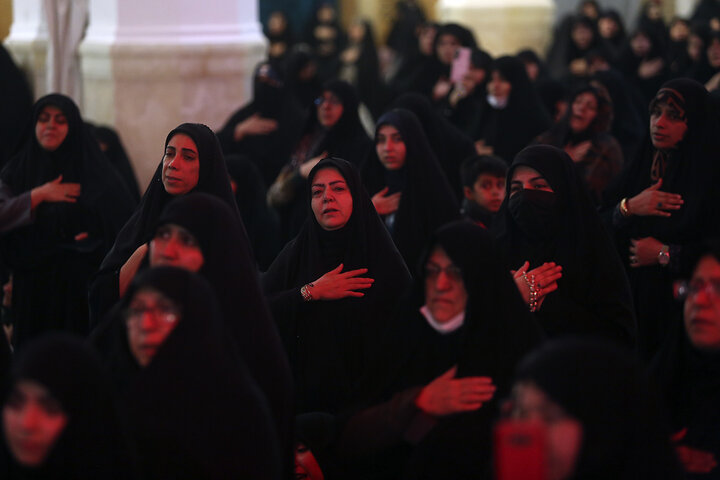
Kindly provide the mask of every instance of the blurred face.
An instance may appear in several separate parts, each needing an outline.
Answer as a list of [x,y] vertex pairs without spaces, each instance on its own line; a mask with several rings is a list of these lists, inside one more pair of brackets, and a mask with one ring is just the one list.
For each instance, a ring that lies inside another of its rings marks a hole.
[[677,42],[687,40],[690,32],[688,26],[685,22],[681,21],[677,21],[672,24],[670,28],[669,33],[671,40]]
[[495,213],[499,210],[505,195],[505,177],[497,176],[488,173],[484,173],[479,175],[472,188],[464,187],[465,197],[469,200],[474,202],[489,211]]
[[502,101],[508,99],[512,90],[512,86],[510,82],[505,79],[500,72],[496,71],[492,71],[490,80],[487,85],[488,93],[493,96]]
[[471,65],[467,72],[466,77],[475,86],[476,86],[484,81],[487,74],[486,70],[483,68],[479,68]]
[[348,35],[351,41],[355,43],[360,43],[363,39],[366,33],[364,24],[360,22],[354,22],[351,26],[348,32]]
[[418,36],[418,41],[419,49],[422,54],[426,56],[432,55],[433,51],[433,46],[435,37],[437,30],[434,26],[430,25],[422,27]]
[[573,28],[571,33],[571,37],[573,41],[579,49],[584,50],[590,47],[593,37],[593,33],[591,29],[586,26],[582,24],[578,24]]
[[684,110],[670,98],[667,101],[657,102],[651,110],[650,123],[650,128],[651,140],[655,148],[663,150],[677,148],[678,144],[684,137],[688,128]]
[[450,65],[454,59],[457,51],[461,46],[460,41],[454,35],[444,34],[439,37],[436,47],[436,52],[438,60],[445,65]]
[[720,68],[720,39],[714,38],[708,47],[707,51],[708,61],[710,65],[714,68]]
[[720,348],[720,264],[713,256],[704,256],[696,267],[690,283],[690,291],[684,305],[684,322],[688,337],[693,345],[700,350],[717,352]]
[[189,136],[180,133],[173,136],[168,143],[165,150],[165,154],[163,158],[162,173],[162,181],[166,192],[172,195],[181,195],[189,192],[196,187],[199,179],[200,161],[197,147],[194,141]]
[[645,57],[650,51],[652,45],[650,39],[646,35],[641,33],[636,33],[631,39],[631,48],[634,54],[638,57]]
[[587,17],[593,19],[594,19],[598,17],[599,13],[596,6],[591,2],[587,2],[583,4],[582,9],[582,14]]
[[3,409],[4,434],[11,453],[20,464],[27,467],[37,467],[43,464],[66,425],[68,418],[61,405],[43,385],[30,380],[20,380],[10,393]]
[[285,30],[287,26],[287,22],[283,13],[281,12],[273,12],[270,17],[268,21],[268,30],[271,32],[269,33],[278,34]]
[[324,480],[324,476],[320,467],[311,450],[302,443],[298,443],[295,452],[295,469],[294,471],[296,480]]
[[528,382],[520,382],[513,388],[514,405],[513,416],[518,419],[541,423],[546,431],[547,463],[548,470],[547,475],[547,480],[564,480],[570,478],[574,471],[582,443],[583,430],[582,425],[578,420],[567,414],[561,406],[548,397],[545,393],[532,383]]
[[524,166],[519,166],[513,170],[510,187],[510,195],[511,197],[523,189],[534,190],[540,190],[549,192],[553,192],[553,190],[545,178],[536,170],[530,167]]
[[57,150],[62,144],[67,136],[69,128],[67,119],[64,113],[58,108],[52,105],[48,105],[43,108],[38,117],[35,129],[36,138],[40,146],[45,150],[51,152]]
[[524,63],[526,72],[530,80],[534,82],[537,78],[539,74],[539,68],[537,63],[531,62],[526,62]]
[[425,295],[426,305],[438,323],[445,323],[465,310],[468,296],[463,282],[461,270],[455,266],[442,247],[438,246],[432,252],[425,265]]
[[141,367],[149,365],[157,351],[175,327],[180,318],[180,309],[175,303],[156,290],[147,288],[137,291],[131,301],[126,316],[126,324],[128,336],[128,343],[133,356]]
[[593,122],[597,115],[598,104],[597,99],[591,92],[584,92],[577,96],[572,103],[572,114],[570,118],[570,127],[572,131],[576,133],[585,131]]
[[352,195],[344,177],[335,168],[323,168],[317,172],[312,180],[311,191],[311,206],[317,222],[324,230],[331,231],[344,227],[351,217],[353,208],[353,200]]
[[388,170],[398,170],[404,166],[406,159],[406,146],[398,130],[393,125],[384,125],[380,127],[376,136],[376,150],[379,158],[384,167]]
[[178,225],[172,224],[167,224],[159,227],[156,232],[155,236],[150,243],[150,264],[152,267],[159,266],[173,266],[181,268],[194,272],[198,272],[204,264],[204,257],[198,241],[195,236],[186,229]]
[[331,128],[339,121],[343,114],[344,108],[341,100],[333,93],[329,91],[325,91],[316,101],[317,109],[317,117],[320,125],[327,129]]
[[699,60],[703,49],[703,42],[702,38],[694,34],[690,34],[688,41],[688,54],[693,61],[696,62]]
[[618,33],[619,29],[618,25],[614,19],[609,17],[604,17],[599,19],[598,26],[599,32],[602,37],[606,39],[610,39],[614,37]]
[[319,8],[317,12],[317,16],[318,20],[324,23],[328,23],[332,22],[335,18],[335,11],[333,7],[329,5],[324,5]]

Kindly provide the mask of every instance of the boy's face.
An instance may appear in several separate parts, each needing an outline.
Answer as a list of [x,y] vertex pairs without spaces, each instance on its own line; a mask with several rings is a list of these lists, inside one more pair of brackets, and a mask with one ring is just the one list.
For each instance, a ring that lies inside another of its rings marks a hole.
[[464,194],[467,199],[476,203],[490,212],[495,213],[499,210],[502,203],[505,197],[505,177],[495,175],[487,173],[483,173],[478,176],[472,188],[464,187]]

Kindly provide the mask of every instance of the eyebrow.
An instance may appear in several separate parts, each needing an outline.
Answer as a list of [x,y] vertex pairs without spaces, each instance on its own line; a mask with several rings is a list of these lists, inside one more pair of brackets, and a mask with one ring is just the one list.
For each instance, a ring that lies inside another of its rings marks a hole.
[[[336,180],[331,182],[327,185],[334,185],[340,183],[347,183],[343,180]],[[326,185],[322,183],[315,183],[311,185],[313,186],[311,187],[322,187]]]
[[191,153],[196,154],[198,153],[194,150],[186,148],[182,148],[181,151],[184,153]]

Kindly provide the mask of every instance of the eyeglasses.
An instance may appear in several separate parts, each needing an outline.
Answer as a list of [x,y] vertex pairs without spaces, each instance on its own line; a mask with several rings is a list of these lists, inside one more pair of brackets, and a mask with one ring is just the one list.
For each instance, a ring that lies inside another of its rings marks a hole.
[[441,267],[437,265],[433,264],[429,264],[425,266],[425,274],[427,279],[434,280],[443,272],[449,278],[456,281],[462,280],[462,273],[461,269],[456,266],[452,264],[445,267]]
[[322,96],[318,97],[313,101],[316,106],[320,106],[327,101],[330,105],[335,106],[342,105],[342,101],[337,98],[333,96],[328,97],[328,98]]
[[173,324],[177,322],[180,316],[180,312],[179,309],[171,305],[157,305],[159,306],[151,307],[145,306],[129,307],[127,311],[126,318],[127,322],[131,324],[137,325],[145,315],[150,315],[155,321],[160,320],[165,324]]
[[708,295],[711,295],[720,298],[720,280],[716,280],[706,281],[697,279],[699,280],[688,281],[684,280],[676,281],[673,286],[673,292],[675,300],[684,301],[689,297],[697,294],[702,291]]

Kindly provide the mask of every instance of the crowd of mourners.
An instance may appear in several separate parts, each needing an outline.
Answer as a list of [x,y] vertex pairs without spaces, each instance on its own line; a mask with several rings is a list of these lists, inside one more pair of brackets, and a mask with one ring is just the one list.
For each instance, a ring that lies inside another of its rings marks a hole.
[[284,12],[272,12],[266,26],[268,56],[254,71],[254,96],[217,131],[198,123],[182,123],[167,134],[160,163],[143,194],[116,131],[86,122],[69,97],[52,93],[35,101],[6,50],[0,49],[2,109],[0,133],[0,267],[3,289],[0,347],[0,479],[17,479],[500,479],[720,479],[720,1],[701,0],[691,19],[663,20],[659,0],[645,3],[634,27],[593,0],[586,0],[556,25],[550,49],[542,55],[530,50],[493,58],[467,26],[430,22],[414,0],[400,0],[386,44],[379,47],[370,22],[359,20],[344,30],[332,5],[321,5],[305,33],[293,32]]

